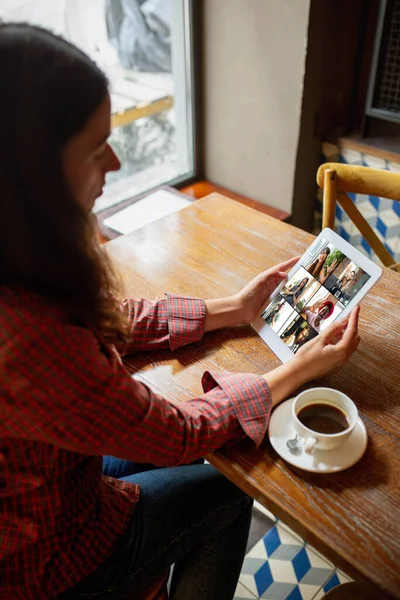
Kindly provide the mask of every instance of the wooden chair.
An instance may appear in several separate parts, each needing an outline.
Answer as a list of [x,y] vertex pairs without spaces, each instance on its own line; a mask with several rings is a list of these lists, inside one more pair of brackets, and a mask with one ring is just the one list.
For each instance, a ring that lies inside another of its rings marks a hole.
[[336,200],[353,222],[376,254],[385,266],[394,270],[400,272],[400,263],[396,264],[394,259],[350,198],[347,192],[377,196],[397,201],[400,201],[400,174],[356,165],[348,165],[337,163],[323,163],[317,171],[317,183],[323,190],[323,212],[322,227],[328,227],[334,230]]

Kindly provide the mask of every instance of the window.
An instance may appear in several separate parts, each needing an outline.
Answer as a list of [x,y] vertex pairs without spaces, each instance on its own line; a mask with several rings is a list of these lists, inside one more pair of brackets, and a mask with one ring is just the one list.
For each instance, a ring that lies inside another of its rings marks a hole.
[[384,0],[381,4],[376,36],[373,63],[371,72],[369,92],[367,103],[367,115],[389,121],[400,123],[400,0]]
[[100,211],[157,186],[167,183],[175,183],[192,177],[194,172],[193,92],[192,77],[192,29],[191,0],[1,0],[0,17],[3,21],[23,21],[44,26],[68,39],[88,53],[109,77],[112,103],[112,133],[110,141],[122,163],[120,172],[109,174],[104,194],[96,203],[95,212]]

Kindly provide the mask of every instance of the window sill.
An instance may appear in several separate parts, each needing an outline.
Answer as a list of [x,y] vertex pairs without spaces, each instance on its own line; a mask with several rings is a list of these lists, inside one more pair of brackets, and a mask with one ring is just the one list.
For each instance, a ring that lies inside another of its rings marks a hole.
[[336,143],[340,149],[353,150],[391,162],[400,163],[400,138],[397,136],[392,136],[386,135],[367,138],[360,138],[349,136],[340,137],[336,141]]

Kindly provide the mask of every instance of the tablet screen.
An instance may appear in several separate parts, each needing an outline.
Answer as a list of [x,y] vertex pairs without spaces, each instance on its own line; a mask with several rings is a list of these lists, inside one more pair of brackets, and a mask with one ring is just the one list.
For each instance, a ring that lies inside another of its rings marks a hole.
[[331,242],[321,236],[316,246],[303,256],[298,268],[278,294],[268,305],[260,316],[276,333],[287,347],[294,353],[304,344],[325,330],[334,320],[338,318],[344,309],[358,293],[370,278],[370,275],[349,258]]

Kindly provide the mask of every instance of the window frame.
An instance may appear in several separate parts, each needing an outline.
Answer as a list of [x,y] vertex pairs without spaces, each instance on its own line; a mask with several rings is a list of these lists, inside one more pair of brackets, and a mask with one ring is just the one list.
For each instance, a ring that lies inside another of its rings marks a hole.
[[379,61],[380,57],[386,14],[388,5],[387,0],[381,0],[378,17],[375,40],[374,44],[372,62],[366,101],[365,115],[371,117],[395,123],[400,123],[400,114],[387,110],[374,107],[374,98],[375,90],[378,74]]
[[115,233],[103,224],[103,220],[136,202],[157,189],[164,188],[174,188],[179,189],[203,178],[204,161],[203,152],[204,144],[202,134],[204,130],[203,126],[202,99],[202,71],[203,67],[202,56],[203,12],[201,4],[195,0],[175,0],[182,3],[182,7],[184,12],[183,29],[185,60],[185,69],[181,93],[187,82],[190,92],[190,109],[186,111],[187,121],[185,125],[190,141],[189,152],[191,156],[192,168],[182,175],[150,187],[145,191],[130,196],[106,208],[99,209],[94,211],[97,216],[102,235],[112,238],[117,237]]

